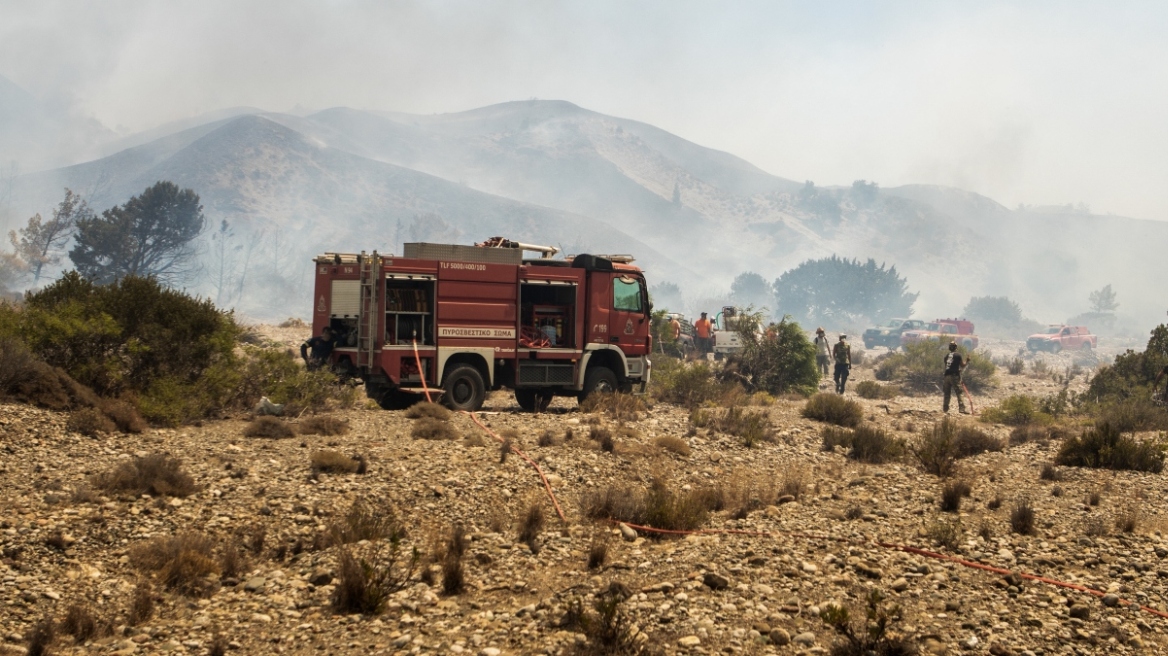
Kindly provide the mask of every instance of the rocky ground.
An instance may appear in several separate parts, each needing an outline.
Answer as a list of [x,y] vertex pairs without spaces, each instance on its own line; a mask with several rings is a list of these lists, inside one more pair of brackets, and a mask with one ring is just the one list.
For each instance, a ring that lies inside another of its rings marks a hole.
[[[643,644],[666,653],[825,653],[836,638],[816,614],[830,602],[849,606],[861,616],[867,590],[878,589],[904,610],[896,629],[930,653],[1059,654],[1168,652],[1167,621],[1116,603],[1120,597],[1168,611],[1168,572],[1164,475],[1064,469],[1061,482],[1039,480],[1041,465],[1052,460],[1057,444],[1027,444],[961,461],[973,493],[957,514],[939,512],[940,481],[909,462],[863,466],[821,448],[820,424],[801,418],[802,401],[782,398],[766,409],[778,440],[748,448],[733,436],[691,428],[686,410],[660,403],[627,424],[610,454],[585,437],[589,422],[611,420],[581,413],[562,399],[545,415],[522,414],[506,394],[496,393],[480,417],[494,430],[515,429],[520,446],[546,470],[568,521],[557,519],[534,471],[517,456],[502,461],[495,442],[413,440],[405,414],[366,407],[333,413],[349,422],[348,434],[271,439],[243,437],[244,419],[93,439],[65,431],[65,415],[14,405],[0,405],[0,653],[22,654],[34,622],[81,601],[113,624],[114,634],[79,645],[59,636],[56,653],[208,653],[217,635],[239,653],[502,654],[569,654],[585,640],[576,628],[558,626],[573,600],[620,584],[633,594],[623,605]],[[394,596],[380,617],[337,615],[330,608],[338,548],[314,549],[312,543],[359,496],[394,506],[423,556],[458,522],[469,531],[466,593],[444,597],[439,586],[416,580]],[[656,540],[588,520],[580,507],[585,494],[615,486],[642,486],[659,476],[680,490],[721,484],[765,503],[741,520],[729,510],[715,513],[706,527],[762,532],[760,536],[719,534]],[[156,587],[156,613],[144,624],[126,627],[126,608],[143,573],[131,567],[129,552],[137,543],[191,529],[254,547],[259,532],[265,535],[242,576],[223,579],[208,598],[181,597]],[[186,498],[86,494],[87,479],[125,459],[159,451],[179,456],[201,489]],[[935,548],[928,536],[940,524],[961,532],[953,552],[965,558],[1084,585],[1110,593],[1104,599],[876,546],[876,540]],[[862,402],[868,419],[907,439],[940,417],[938,396]],[[368,473],[310,475],[309,455],[325,447],[367,458]],[[1052,378],[1001,374],[1001,387],[979,405],[1018,391],[1047,395],[1059,388]],[[1039,527],[1034,536],[1012,534],[1008,518],[1013,501],[1030,497]],[[517,539],[516,524],[534,503],[548,519],[533,548]],[[692,452],[684,457],[654,445],[662,435],[685,438]],[[608,543],[607,563],[596,571],[587,569],[588,550],[597,542]],[[1113,520],[1136,509],[1139,513],[1136,533],[1117,533]],[[467,416],[450,420],[464,438],[483,434]],[[803,485],[797,500],[782,497],[784,483]],[[537,437],[547,429],[562,440],[539,447]],[[290,327],[281,339],[291,345],[304,335]],[[871,369],[857,367],[855,381],[872,377]],[[1003,439],[1007,428],[980,425]],[[1093,491],[1102,495],[1098,507],[1086,503]]]

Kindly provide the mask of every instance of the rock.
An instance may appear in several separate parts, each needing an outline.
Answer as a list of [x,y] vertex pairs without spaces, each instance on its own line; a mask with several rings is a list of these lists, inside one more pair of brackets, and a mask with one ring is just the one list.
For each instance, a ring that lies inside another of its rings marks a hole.
[[624,523],[619,523],[619,529],[623,539],[630,542],[637,540],[638,535],[636,531]]
[[332,575],[328,570],[319,569],[312,573],[308,582],[315,586],[319,587],[327,585],[332,582]]
[[269,615],[261,613],[256,613],[251,616],[251,621],[254,622],[268,623],[272,622],[272,617]]
[[1075,603],[1071,606],[1068,612],[1070,617],[1084,620],[1088,620],[1090,616],[1090,609],[1087,605]]
[[909,588],[909,584],[906,578],[902,577],[892,582],[891,586],[890,584],[891,589],[897,592],[902,592]]
[[1111,607],[1115,607],[1119,605],[1120,598],[1114,594],[1107,594],[1102,597],[1102,602],[1104,606]]
[[784,646],[790,644],[791,640],[791,636],[786,630],[779,628],[773,628],[769,634],[769,639],[772,645]]
[[787,495],[782,495],[777,499],[777,503],[780,505],[793,502],[797,499],[792,495]]
[[263,589],[266,583],[265,579],[262,577],[254,577],[247,580],[244,584],[244,589],[249,592],[257,592]]
[[808,631],[797,634],[793,639],[793,642],[798,645],[810,646],[816,643],[816,635],[812,632]]
[[760,622],[756,622],[751,625],[752,629],[763,635],[769,634],[771,628],[766,623]]
[[490,647],[485,647],[480,652],[481,656],[500,656],[501,652],[500,648]]
[[715,573],[706,573],[703,578],[703,583],[708,587],[714,590],[722,590],[729,587],[729,580],[725,577]]

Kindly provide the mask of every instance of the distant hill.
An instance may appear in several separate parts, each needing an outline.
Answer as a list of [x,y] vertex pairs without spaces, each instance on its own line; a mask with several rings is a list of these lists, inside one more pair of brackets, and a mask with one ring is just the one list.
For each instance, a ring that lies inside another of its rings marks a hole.
[[99,208],[119,203],[161,178],[194,188],[202,196],[208,218],[216,227],[226,220],[235,233],[232,254],[248,261],[247,294],[226,294],[215,284],[215,295],[259,316],[290,312],[307,297],[308,257],[322,250],[398,250],[402,241],[443,239],[466,243],[496,235],[561,246],[568,252],[627,252],[635,254],[653,282],[672,281],[684,289],[686,312],[697,298],[718,299],[736,274],[754,270],[770,280],[807,258],[836,254],[894,264],[921,293],[918,316],[955,315],[974,295],[1008,295],[1021,303],[1028,317],[1055,322],[1086,309],[1088,291],[1111,283],[1131,316],[1160,317],[1156,288],[1143,268],[1160,245],[1168,243],[1168,223],[1109,217],[1009,209],[979,194],[942,187],[915,185],[886,189],[859,183],[849,187],[819,187],[773,176],[732,155],[703,147],[644,123],[602,115],[563,101],[521,101],[452,114],[425,116],[335,108],[300,117],[236,107],[113,142],[124,148],[94,161],[20,177],[13,202],[25,215],[50,208],[66,185],[84,194]]

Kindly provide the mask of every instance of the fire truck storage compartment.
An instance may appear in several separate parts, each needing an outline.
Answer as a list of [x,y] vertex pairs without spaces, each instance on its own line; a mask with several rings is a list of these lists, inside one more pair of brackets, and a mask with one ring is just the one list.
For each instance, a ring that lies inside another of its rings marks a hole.
[[521,315],[521,324],[525,347],[536,348],[575,348],[574,328],[577,299],[577,287],[574,283],[563,281],[530,279],[522,281],[520,291]]
[[340,347],[351,347],[356,345],[357,337],[357,323],[360,310],[360,280],[332,280],[331,285],[331,295],[329,327],[332,329]]
[[385,345],[407,345],[417,341],[419,345],[434,345],[434,280],[432,276],[413,274],[388,274],[386,278],[385,303]]

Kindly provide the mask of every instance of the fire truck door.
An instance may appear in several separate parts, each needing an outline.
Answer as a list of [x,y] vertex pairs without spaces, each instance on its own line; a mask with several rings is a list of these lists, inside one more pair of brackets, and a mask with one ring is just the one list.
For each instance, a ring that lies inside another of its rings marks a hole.
[[609,314],[609,342],[617,346],[628,356],[644,355],[648,352],[646,323],[648,319],[644,283],[641,278],[629,275],[613,274],[611,283],[612,297],[612,309]]

